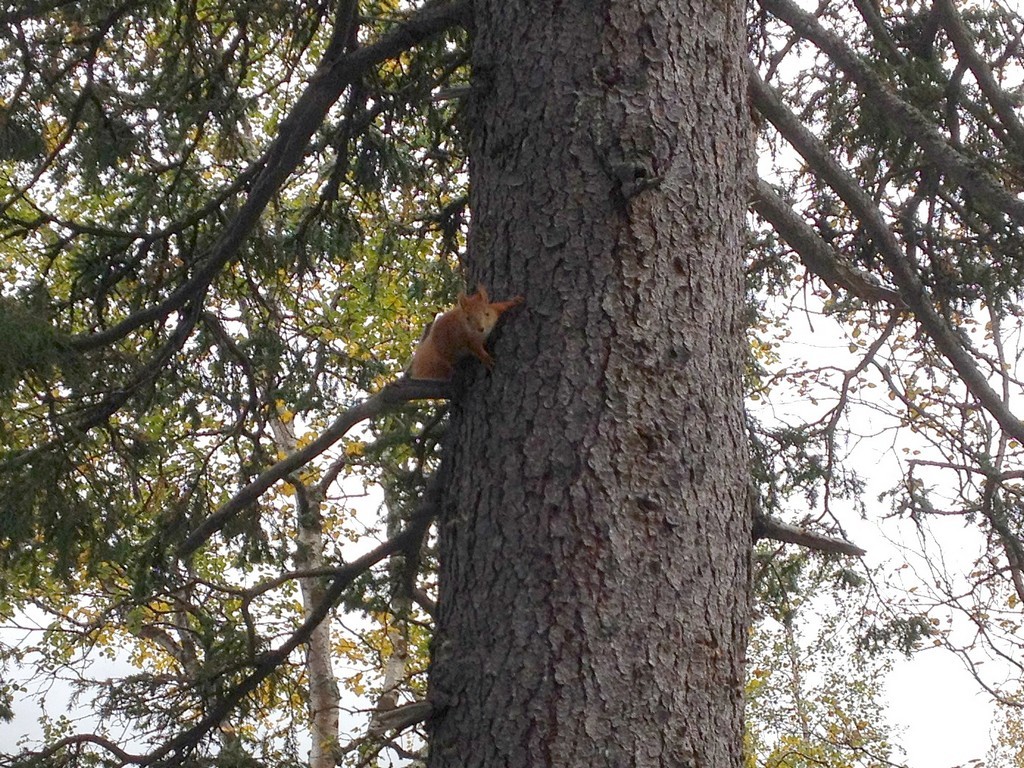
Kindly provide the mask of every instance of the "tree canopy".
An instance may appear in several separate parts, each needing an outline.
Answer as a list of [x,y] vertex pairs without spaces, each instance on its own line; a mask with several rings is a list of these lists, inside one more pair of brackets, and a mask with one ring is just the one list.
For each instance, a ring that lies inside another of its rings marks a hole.
[[[436,607],[437,550],[432,524],[449,385],[397,382],[424,327],[470,279],[460,265],[469,226],[467,100],[489,73],[469,69],[474,23],[468,0],[435,0],[415,6],[383,0],[284,3],[279,0],[42,1],[0,5],[0,493],[1,718],[25,697],[72,690],[85,720],[49,715],[42,737],[0,759],[2,765],[369,765],[420,758],[429,641]],[[938,643],[957,653],[989,694],[1008,708],[1006,733],[1020,728],[1024,591],[1024,425],[1020,413],[1024,231],[1024,18],[1002,3],[908,0],[888,5],[823,0],[812,12],[787,0],[759,0],[748,13],[747,105],[759,134],[757,175],[749,183],[747,426],[755,502],[757,609],[771,627],[751,648],[755,658],[792,658],[799,648],[797,595],[832,583],[855,593],[834,650],[860,653],[847,696],[815,698],[823,730],[813,728],[797,680],[766,696],[767,665],[757,660],[748,674],[750,760],[757,764],[876,764],[891,753],[878,724],[871,653]],[[912,536],[903,570],[863,572],[845,529],[857,515]],[[625,188],[658,183],[652,169],[617,164]],[[821,661],[817,671],[842,685],[841,663]],[[126,672],[113,680],[92,672],[108,662]],[[794,709],[801,711],[800,733],[781,733]],[[960,561],[952,556],[951,535],[967,549]],[[812,568],[807,548],[827,553]]]

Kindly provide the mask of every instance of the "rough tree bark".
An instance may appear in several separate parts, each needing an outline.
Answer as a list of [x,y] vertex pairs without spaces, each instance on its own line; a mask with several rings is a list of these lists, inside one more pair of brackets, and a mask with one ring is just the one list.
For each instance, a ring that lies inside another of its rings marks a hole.
[[481,278],[498,299],[522,292],[527,303],[507,316],[495,337],[497,366],[490,376],[471,362],[463,372],[467,389],[455,401],[445,460],[449,477],[440,516],[440,602],[430,687],[432,705],[430,766],[737,766],[741,765],[743,661],[748,627],[750,527],[741,389],[744,343],[741,253],[751,154],[745,93],[743,4],[730,0],[529,3],[522,0],[475,0],[471,166],[473,219],[467,273],[471,285]]

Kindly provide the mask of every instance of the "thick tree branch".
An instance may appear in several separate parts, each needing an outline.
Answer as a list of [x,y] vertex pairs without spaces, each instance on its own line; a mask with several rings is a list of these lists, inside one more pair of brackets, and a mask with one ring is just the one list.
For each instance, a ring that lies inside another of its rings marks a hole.
[[395,406],[412,400],[434,398],[448,398],[451,386],[446,382],[425,381],[403,378],[384,387],[381,391],[342,413],[319,437],[300,450],[275,463],[240,490],[229,500],[188,535],[178,548],[177,557],[184,558],[193,552],[215,533],[221,530],[235,515],[258,499],[266,490],[330,448],[358,423],[376,416]]
[[795,544],[819,551],[861,557],[867,554],[865,550],[844,539],[814,532],[794,525],[788,524],[771,517],[763,516],[756,516],[754,522],[753,531],[755,540],[766,539]]
[[[865,98],[871,100],[907,138],[919,145],[929,159],[948,176],[959,184],[968,192],[1004,213],[1020,225],[1024,225],[1024,202],[1007,192],[982,168],[952,148],[932,122],[918,110],[898,97],[886,83],[839,37],[823,27],[813,16],[804,12],[790,0],[760,0],[760,6],[791,26],[795,32],[812,42],[836,64],[846,76],[858,85]],[[994,225],[1003,226],[998,216],[990,216]]]
[[387,730],[400,731],[426,720],[432,713],[432,705],[426,700],[410,702],[388,710],[375,712],[377,732],[382,732]]
[[768,222],[799,256],[807,270],[821,278],[832,288],[841,287],[851,294],[871,303],[885,302],[897,308],[905,306],[898,292],[881,285],[874,275],[843,263],[839,254],[820,237],[775,191],[768,183],[759,178],[756,182],[751,208]]
[[[778,95],[759,76],[749,64],[749,92],[755,107],[797,151],[820,178],[832,188],[862,222],[892,275],[907,308],[912,311],[919,324],[958,373],[970,392],[1010,436],[1024,443],[1024,424],[1009,409],[981,371],[962,341],[935,308],[913,265],[906,258],[890,226],[869,196],[833,157],[827,149],[782,102]],[[783,0],[769,0],[773,4]]]

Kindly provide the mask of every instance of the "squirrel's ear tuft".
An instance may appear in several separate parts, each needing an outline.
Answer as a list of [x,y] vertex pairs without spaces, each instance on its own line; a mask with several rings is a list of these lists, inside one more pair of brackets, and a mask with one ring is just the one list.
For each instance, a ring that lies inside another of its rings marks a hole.
[[480,298],[481,302],[485,304],[489,303],[489,298],[487,290],[482,283],[478,283],[477,288],[477,294]]

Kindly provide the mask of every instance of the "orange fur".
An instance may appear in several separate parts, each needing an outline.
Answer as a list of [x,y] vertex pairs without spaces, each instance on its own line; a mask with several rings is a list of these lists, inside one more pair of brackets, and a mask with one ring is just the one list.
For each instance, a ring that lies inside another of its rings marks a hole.
[[490,303],[486,289],[479,284],[477,292],[469,296],[460,292],[457,306],[438,317],[431,325],[414,353],[408,372],[410,378],[446,381],[452,377],[457,361],[470,354],[476,356],[490,370],[495,362],[483,345],[502,313],[524,301],[521,295],[507,301]]

